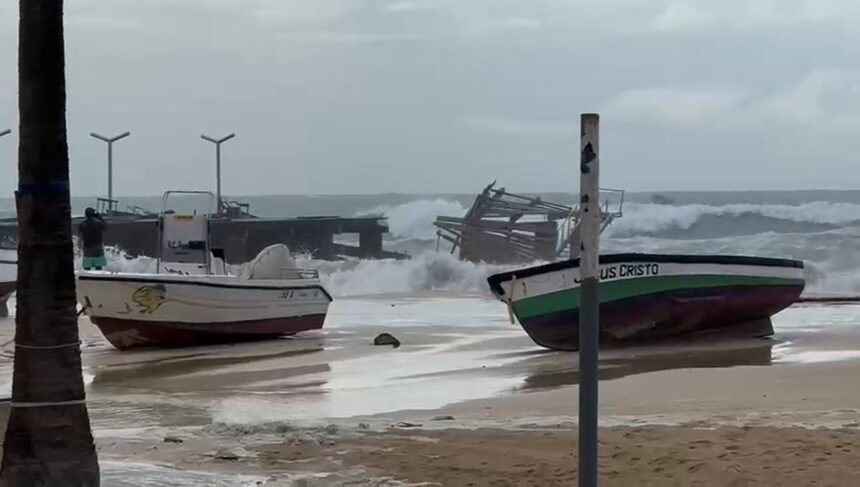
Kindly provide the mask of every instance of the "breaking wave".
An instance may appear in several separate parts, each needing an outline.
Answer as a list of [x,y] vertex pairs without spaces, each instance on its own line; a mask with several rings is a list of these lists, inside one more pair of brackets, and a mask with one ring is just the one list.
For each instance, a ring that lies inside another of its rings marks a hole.
[[[795,205],[771,204],[744,204],[710,205],[701,204],[669,205],[645,203],[625,203],[623,217],[615,221],[605,232],[608,238],[628,238],[638,236],[648,236],[672,239],[693,239],[716,238],[773,232],[780,233],[813,233],[860,225],[860,204],[819,201]],[[356,216],[379,215],[387,217],[392,238],[401,241],[436,241],[436,230],[433,224],[437,216],[463,216],[468,209],[460,202],[441,198],[416,200],[398,205],[385,205],[359,212]]]
[[[296,259],[299,267],[319,269],[322,282],[335,297],[343,297],[382,294],[405,294],[438,291],[489,294],[486,278],[495,273],[526,266],[481,264],[459,261],[457,257],[446,252],[426,252],[409,260],[368,260],[322,261],[300,256]],[[769,240],[774,234],[759,237],[745,245],[725,239],[718,241],[685,241],[689,246],[680,246],[680,240],[668,245],[665,240],[642,237],[627,240],[627,245],[621,246],[609,240],[604,246],[606,252],[647,252],[733,254],[786,257],[804,260],[806,266],[807,294],[860,294],[860,237],[853,237],[853,246],[839,249],[813,251],[799,250],[800,244]],[[155,273],[155,260],[148,257],[131,258],[118,249],[109,249],[108,254],[108,271]],[[227,266],[234,271],[239,266]]]
[[[426,252],[409,260],[367,260],[351,259],[340,261],[325,261],[313,259],[306,255],[296,255],[296,262],[299,267],[319,270],[322,283],[330,293],[337,297],[380,294],[419,293],[433,291],[468,292],[479,292],[490,293],[486,278],[492,274],[515,267],[461,262],[457,257],[446,252]],[[155,273],[156,260],[152,257],[131,257],[121,250],[108,247],[106,254],[109,272]],[[227,270],[235,274],[239,265],[229,265]]]
[[389,260],[353,260],[333,262],[298,260],[299,264],[304,264],[319,269],[322,281],[329,291],[336,296],[350,296],[374,294],[403,293],[417,293],[431,291],[474,292],[490,292],[486,279],[490,275],[513,267],[474,263],[459,261],[457,257],[448,253],[427,252],[408,260],[403,261]]
[[[860,293],[860,204],[819,201],[795,205],[780,204],[668,205],[645,203],[629,203],[625,205],[624,216],[609,226],[602,239],[604,252],[654,252],[688,254],[735,254],[798,259],[806,262],[808,291],[814,293]],[[405,292],[435,289],[480,291],[486,289],[484,278],[503,267],[463,263],[447,253],[435,253],[435,229],[432,224],[437,215],[462,215],[467,211],[459,202],[437,199],[422,200],[375,210],[388,217],[392,232],[400,239],[387,244],[394,249],[405,251],[416,257],[410,262],[374,261],[348,264],[336,262],[330,283],[342,295],[378,292]]]
[[[624,216],[612,224],[602,238],[602,252],[651,252],[689,254],[732,254],[790,258],[805,261],[807,270],[807,292],[814,294],[830,293],[859,294],[860,288],[860,205],[848,203],[814,202],[798,205],[667,205],[631,203],[626,206]],[[319,269],[323,283],[337,297],[392,293],[418,293],[430,291],[467,292],[487,292],[486,276],[521,265],[502,266],[462,262],[445,250],[436,253],[435,218],[440,215],[463,215],[467,210],[460,202],[437,198],[416,200],[400,205],[382,206],[361,213],[387,216],[393,238],[386,239],[385,248],[412,254],[411,260],[370,260],[318,261],[305,256],[296,257],[300,266]],[[108,270],[123,272],[155,272],[155,260],[148,257],[131,258],[118,249],[108,249]]]
[[827,231],[847,226],[860,225],[860,205],[851,203],[838,203],[821,201],[795,205],[768,205],[738,204],[713,206],[700,204],[680,205],[667,205],[632,203],[625,205],[623,217],[612,224],[607,231],[607,236],[618,238],[647,235],[668,238],[708,238],[754,234],[767,232],[788,233],[805,233]]
[[381,206],[365,211],[360,212],[355,216],[383,215],[387,218],[390,232],[393,237],[401,239],[414,239],[431,240],[436,238],[436,230],[433,224],[437,216],[443,215],[448,216],[463,216],[467,210],[460,202],[438,198],[436,199],[421,199],[394,206]]

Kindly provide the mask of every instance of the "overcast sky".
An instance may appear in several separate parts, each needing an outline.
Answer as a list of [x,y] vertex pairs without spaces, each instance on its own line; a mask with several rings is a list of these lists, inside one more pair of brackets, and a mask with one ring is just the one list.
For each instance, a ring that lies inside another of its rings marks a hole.
[[[91,130],[109,134],[130,130],[133,136],[115,145],[115,195],[159,194],[166,188],[214,188],[214,147],[198,138],[202,132],[217,136],[236,131],[237,138],[224,145],[224,193],[234,195],[294,193],[473,192],[495,178],[514,191],[576,191],[579,112],[596,111],[602,114],[602,184],[630,190],[860,188],[860,3],[855,0],[110,0],[66,0],[68,108],[73,194],[98,195],[106,193],[105,145],[87,136]],[[0,0],[0,129],[17,126],[17,0]],[[15,185],[15,133],[0,139],[0,194],[11,195]]]

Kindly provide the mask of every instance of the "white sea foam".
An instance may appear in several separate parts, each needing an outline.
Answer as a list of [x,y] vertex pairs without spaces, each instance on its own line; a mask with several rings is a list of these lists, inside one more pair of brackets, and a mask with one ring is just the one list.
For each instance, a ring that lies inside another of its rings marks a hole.
[[402,238],[435,239],[436,230],[433,224],[437,216],[463,216],[467,210],[458,202],[438,198],[436,199],[421,199],[394,206],[380,206],[370,210],[361,212],[356,216],[377,215],[383,215],[387,218],[390,232],[395,238]]
[[336,296],[434,291],[456,291],[460,292],[489,290],[486,278],[493,273],[518,266],[500,266],[459,261],[456,256],[443,252],[426,252],[408,260],[351,260],[336,262],[310,261],[299,258],[298,263],[319,268],[325,286]]
[[[860,205],[848,203],[813,202],[799,205],[687,205],[627,204],[624,217],[612,224],[602,238],[602,251],[606,253],[627,252],[645,252],[691,254],[732,254],[801,259],[807,266],[807,288],[810,293],[860,293],[860,226],[852,226],[860,216]],[[462,215],[467,211],[460,202],[438,198],[415,200],[401,205],[383,206],[361,213],[386,215],[394,238],[386,240],[386,248],[411,253],[412,260],[350,260],[332,262],[318,261],[306,256],[298,256],[297,263],[301,266],[319,269],[324,283],[336,297],[386,293],[412,293],[428,291],[487,292],[486,276],[522,265],[500,266],[462,262],[446,251],[435,252],[436,237],[433,222],[438,215]],[[688,228],[705,215],[731,216],[745,213],[799,223],[842,225],[851,224],[842,228],[791,233],[762,229],[751,234],[681,239],[661,237],[658,231],[675,228]],[[155,259],[148,257],[130,257],[120,250],[108,249],[108,270],[120,272],[155,272]]]

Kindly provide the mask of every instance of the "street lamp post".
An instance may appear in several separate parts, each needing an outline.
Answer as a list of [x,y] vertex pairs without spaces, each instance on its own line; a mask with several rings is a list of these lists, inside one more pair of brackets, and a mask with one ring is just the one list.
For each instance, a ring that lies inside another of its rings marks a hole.
[[212,138],[206,135],[201,135],[202,139],[215,144],[216,150],[216,187],[217,211],[219,215],[222,213],[221,182],[221,144],[235,137],[235,133],[231,133],[219,139]]
[[93,132],[89,135],[97,139],[107,143],[108,151],[108,212],[112,213],[113,194],[112,173],[113,175],[112,166],[113,168],[112,157],[113,152],[112,147],[114,142],[130,136],[130,132],[128,131],[113,137],[107,137],[97,133]]

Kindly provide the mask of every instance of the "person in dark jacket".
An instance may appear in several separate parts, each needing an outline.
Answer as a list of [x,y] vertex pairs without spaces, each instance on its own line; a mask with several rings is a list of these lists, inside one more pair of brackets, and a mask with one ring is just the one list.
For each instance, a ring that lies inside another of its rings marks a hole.
[[82,267],[86,270],[101,270],[106,268],[106,260],[104,252],[103,239],[103,235],[107,225],[103,218],[97,213],[95,209],[88,207],[85,211],[85,219],[79,226],[79,231],[81,238],[81,242],[83,249],[83,258]]

